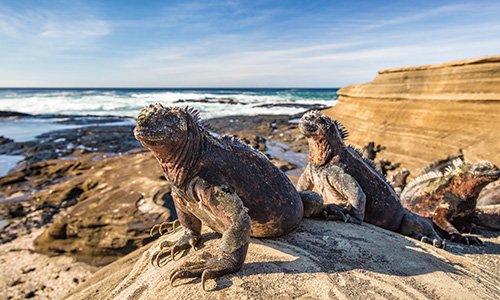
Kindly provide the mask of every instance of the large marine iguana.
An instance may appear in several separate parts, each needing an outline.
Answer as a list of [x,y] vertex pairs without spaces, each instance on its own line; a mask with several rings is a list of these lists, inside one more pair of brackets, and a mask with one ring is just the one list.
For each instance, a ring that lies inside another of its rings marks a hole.
[[[187,108],[165,107],[160,104],[146,106],[140,111],[134,133],[137,139],[154,154],[172,187],[172,194],[179,221],[184,229],[184,235],[175,243],[164,242],[161,246],[163,252],[170,252],[172,259],[177,251],[196,247],[199,241],[202,223],[222,234],[219,251],[204,252],[202,261],[187,261],[175,268],[170,277],[171,283],[180,278],[200,277],[204,289],[206,279],[215,278],[238,271],[242,267],[247,253],[250,237],[275,237],[286,234],[298,226],[303,216],[321,214],[323,207],[321,198],[310,194],[299,195],[287,176],[271,163],[266,156],[236,139],[229,137],[215,137],[210,134],[205,123],[201,120],[195,110]],[[157,253],[153,260],[160,257],[162,253]]]
[[457,158],[453,162],[444,172],[437,171],[434,167],[425,168],[428,172],[416,178],[406,186],[401,195],[401,200],[404,207],[421,216],[431,219],[438,228],[439,232],[452,241],[468,244],[479,244],[483,243],[477,238],[464,236],[460,232],[472,232],[474,220],[476,217],[476,202],[479,194],[483,187],[492,182],[500,178],[500,169],[488,161],[482,161],[476,164],[465,163],[461,158]]
[[303,115],[299,123],[299,130],[308,139],[309,147],[309,162],[297,185],[299,191],[313,190],[317,192],[323,197],[328,213],[339,214],[337,206],[330,206],[329,203],[347,205],[346,209],[339,211],[347,215],[347,220],[356,223],[367,222],[383,228],[409,236],[438,247],[443,247],[443,241],[434,230],[431,222],[403,208],[396,193],[381,174],[377,172],[370,161],[363,159],[361,154],[354,148],[343,143],[348,134],[340,123],[329,118],[318,111],[312,111]]

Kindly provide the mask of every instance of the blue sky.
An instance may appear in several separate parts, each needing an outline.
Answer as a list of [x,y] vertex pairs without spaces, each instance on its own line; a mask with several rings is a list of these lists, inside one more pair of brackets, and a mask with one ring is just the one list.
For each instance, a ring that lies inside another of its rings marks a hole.
[[0,4],[0,87],[23,87],[28,86],[51,87],[338,87],[372,80],[380,69],[401,66],[435,63],[482,56],[500,54],[500,1],[272,1],[18,1],[2,0]]

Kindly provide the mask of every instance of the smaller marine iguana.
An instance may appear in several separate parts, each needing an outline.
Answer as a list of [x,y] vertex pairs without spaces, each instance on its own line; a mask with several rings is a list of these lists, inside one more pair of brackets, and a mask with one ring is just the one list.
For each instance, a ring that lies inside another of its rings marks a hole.
[[423,217],[431,219],[437,227],[440,233],[452,241],[468,244],[480,244],[482,243],[477,237],[467,237],[462,235],[461,232],[469,232],[473,231],[473,225],[476,214],[476,203],[478,195],[484,186],[500,178],[500,169],[488,161],[482,161],[476,164],[465,163],[461,158],[457,158],[453,162],[444,172],[435,171],[435,168],[427,168],[428,172],[416,178],[406,186],[401,195],[401,200],[404,207]]
[[[377,172],[370,161],[363,159],[360,153],[352,147],[344,144],[344,139],[349,135],[340,123],[329,118],[318,111],[312,111],[303,115],[299,124],[299,130],[308,139],[309,147],[309,162],[297,185],[298,191],[314,190],[321,195],[326,206],[327,213],[337,215],[342,213],[347,215],[347,221],[357,223],[364,221],[386,229],[406,235],[438,247],[444,247],[442,239],[434,230],[430,221],[412,213],[403,208],[396,193],[381,174]],[[328,205],[332,203],[347,205],[346,209],[339,210],[337,205]]]
[[[216,278],[225,274],[237,272],[242,267],[247,253],[250,237],[276,237],[286,234],[296,228],[304,216],[318,215],[324,211],[321,198],[309,193],[299,194],[286,175],[271,163],[266,156],[236,139],[229,137],[215,137],[207,130],[207,126],[199,117],[198,112],[190,108],[166,107],[160,104],[146,106],[140,111],[134,131],[135,137],[155,155],[172,189],[172,195],[180,224],[184,229],[184,235],[175,243],[164,241],[161,246],[162,251],[152,257],[159,263],[160,255],[167,253],[174,259],[176,252],[196,247],[199,241],[202,223],[222,234],[219,250],[205,251],[201,256],[202,260],[187,260],[172,272],[170,278],[171,283],[180,278],[189,278],[200,277],[204,289],[206,279]],[[160,225],[160,235],[164,226]]]
[[401,163],[396,163],[394,164],[390,161],[382,159],[375,160],[380,152],[387,148],[378,144],[376,145],[374,141],[372,141],[362,148],[361,154],[363,158],[367,159],[372,161],[372,163],[377,171],[386,177],[387,177],[388,171],[393,171],[399,167]]
[[394,189],[397,195],[399,196],[404,188],[407,184],[407,180],[409,175],[410,175],[410,171],[408,169],[404,168],[403,169],[396,171],[393,172],[389,182]]

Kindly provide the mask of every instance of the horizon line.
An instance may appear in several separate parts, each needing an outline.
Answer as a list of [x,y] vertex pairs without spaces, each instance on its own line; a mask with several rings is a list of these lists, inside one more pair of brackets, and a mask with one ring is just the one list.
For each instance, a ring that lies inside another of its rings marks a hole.
[[342,87],[94,87],[88,86],[90,87],[38,87],[32,86],[34,87],[0,87],[0,89],[339,89]]

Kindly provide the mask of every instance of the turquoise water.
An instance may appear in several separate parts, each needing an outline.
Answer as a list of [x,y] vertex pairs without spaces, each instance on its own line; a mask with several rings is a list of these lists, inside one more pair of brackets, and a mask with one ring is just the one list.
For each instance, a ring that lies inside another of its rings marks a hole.
[[[266,114],[293,114],[303,112],[303,108],[290,107],[285,104],[322,104],[329,106],[334,105],[337,99],[337,89],[215,89],[208,89],[0,89],[0,111],[15,111],[34,114],[52,114],[101,115],[135,116],[140,108],[148,104],[159,102],[171,106],[179,105],[184,106],[188,104],[200,110],[203,117],[207,118],[241,114],[249,115]],[[268,107],[261,107],[266,104],[284,104],[286,106]],[[189,101],[206,99],[205,103]]]
[[[40,134],[50,131],[80,127],[83,125],[70,125],[57,123],[65,118],[61,115],[106,115],[134,117],[144,105],[159,102],[169,106],[182,106],[189,105],[199,110],[204,118],[208,118],[235,115],[282,114],[296,114],[306,111],[304,107],[294,107],[293,104],[321,104],[327,106],[335,105],[337,98],[337,89],[188,89],[16,89],[0,88],[0,111],[13,111],[34,114],[54,114],[49,118],[0,118],[0,136],[8,137],[18,142],[30,141]],[[0,177],[3,176],[21,160],[23,156],[0,155]],[[129,119],[122,122],[133,125],[133,119]],[[114,126],[118,123],[109,123]],[[268,107],[269,103],[274,106]]]
[[11,169],[16,166],[17,163],[24,159],[24,156],[20,155],[0,155],[0,177],[5,176],[8,172]]

